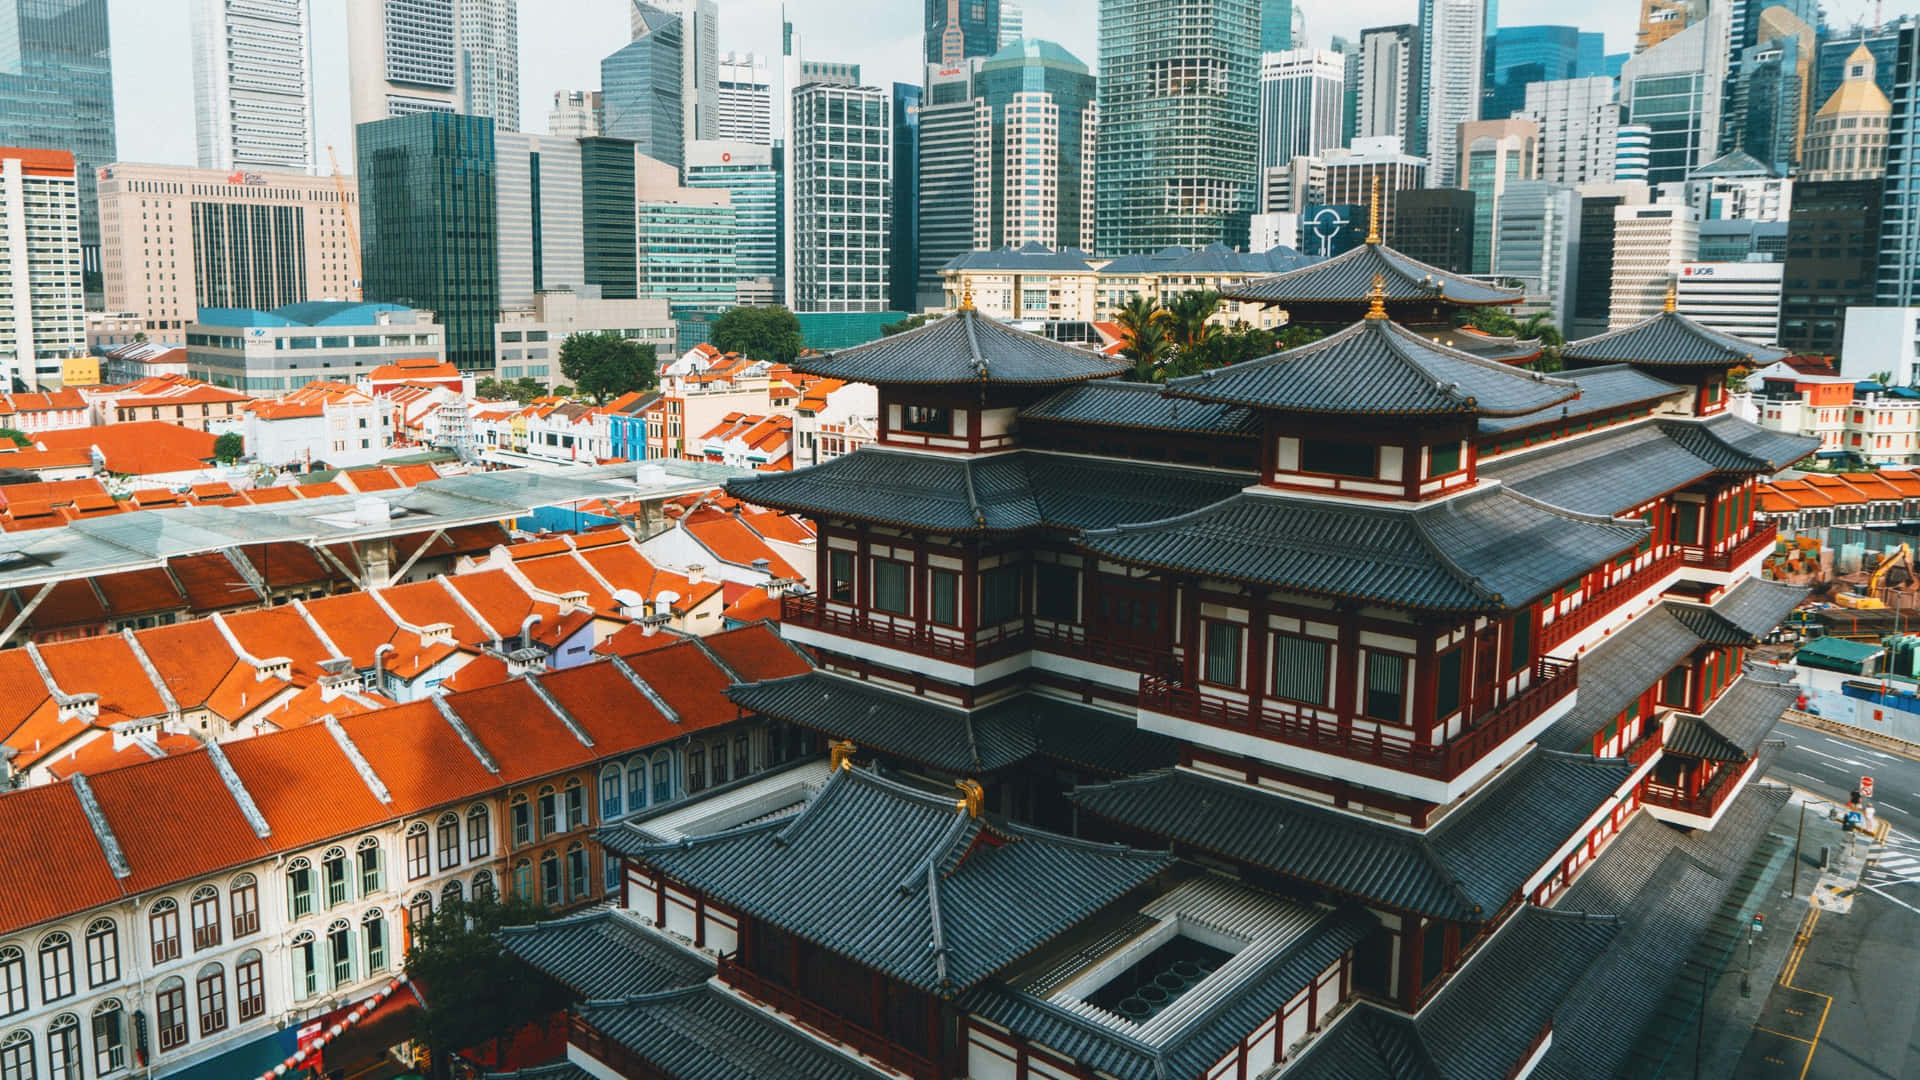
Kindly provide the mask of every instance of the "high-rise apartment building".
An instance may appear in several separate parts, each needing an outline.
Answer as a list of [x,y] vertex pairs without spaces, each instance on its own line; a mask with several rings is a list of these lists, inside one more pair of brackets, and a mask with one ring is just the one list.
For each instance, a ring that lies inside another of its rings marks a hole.
[[1781,313],[1782,263],[1749,261],[1745,262],[1689,262],[1680,266],[1676,290],[1676,310],[1707,328],[1758,343],[1769,344],[1777,340]]
[[354,125],[421,112],[454,112],[492,117],[498,130],[515,131],[519,128],[517,0],[347,0],[349,76],[352,88],[351,118]]
[[1425,155],[1431,163],[1429,182],[1437,186],[1456,186],[1459,182],[1459,145],[1460,125],[1480,118],[1486,40],[1492,34],[1494,5],[1488,0],[1420,0],[1420,59],[1424,96]]
[[1361,32],[1357,106],[1356,138],[1391,136],[1400,138],[1404,148],[1424,147],[1424,143],[1416,140],[1417,124],[1424,93],[1424,82],[1420,68],[1419,30],[1415,25],[1405,24],[1365,29]]
[[253,168],[280,171],[311,171],[315,164],[313,88],[308,0],[194,0],[190,17],[199,167],[207,169]]
[[[1375,190],[1380,194],[1381,219],[1378,230],[1384,238],[1394,236],[1399,192],[1425,187],[1429,165],[1424,159],[1403,153],[1400,142],[1395,136],[1355,140],[1351,148],[1337,148],[1320,155],[1318,201],[1324,204],[1369,207]],[[1370,230],[1376,223],[1369,221],[1366,225]]]
[[1331,41],[1331,50],[1343,59],[1342,81],[1343,85],[1341,110],[1340,141],[1342,145],[1350,145],[1357,132],[1359,108],[1359,88],[1361,65],[1361,50],[1358,42],[1335,34]]
[[1092,245],[1095,185],[1092,174],[1099,127],[1096,80],[1085,64],[1054,42],[1028,39],[1006,47],[981,64],[974,83],[976,106],[976,147],[985,139],[974,178],[974,204],[985,211],[974,219],[974,250],[1038,243],[1051,247],[1086,248]]
[[1780,5],[1769,6],[1755,21],[1759,39],[1742,49],[1729,71],[1722,110],[1722,151],[1741,150],[1785,173],[1800,161],[1812,88],[1813,56],[1817,39],[1815,29]]
[[949,68],[970,57],[990,56],[1001,48],[1001,0],[925,0],[924,45],[926,64]]
[[641,157],[634,192],[638,207],[639,295],[642,299],[665,300],[676,306],[693,306],[717,312],[736,305],[739,276],[734,211],[726,189],[681,186],[676,170],[663,163]]
[[1617,182],[1647,183],[1651,160],[1652,130],[1648,125],[1622,123],[1619,128],[1615,151],[1614,175]]
[[1563,334],[1569,329],[1577,275],[1581,198],[1571,186],[1538,180],[1519,180],[1509,183],[1499,199],[1498,232],[1491,271],[1502,278],[1519,280],[1525,296],[1519,312],[1544,311]]
[[493,219],[497,224],[497,289],[501,308],[518,309],[532,304],[538,293],[588,283],[584,259],[587,244],[582,225],[582,141],[568,136],[496,132],[492,159],[494,192]]
[[553,107],[548,118],[548,135],[576,139],[600,135],[603,116],[603,99],[601,91],[555,91]]
[[1856,26],[1843,33],[1835,33],[1817,43],[1813,90],[1809,102],[1816,108],[1830,98],[1845,80],[1855,48],[1866,47],[1875,62],[1875,85],[1891,100],[1895,77],[1901,20],[1892,20],[1881,27]]
[[782,262],[782,174],[777,157],[783,150],[761,141],[720,140],[690,143],[684,171],[687,187],[725,190],[734,214],[736,293],[741,303],[773,304],[782,296],[779,286]]
[[886,310],[890,282],[889,263],[892,212],[891,95],[885,88],[815,80],[792,88],[791,123],[788,131],[787,306],[798,312],[857,312]]
[[1882,208],[1882,181],[1877,177],[1834,181],[1800,182],[1796,186],[1789,219],[1783,274],[1779,344],[1805,354],[1838,356],[1843,348],[1847,308],[1870,306],[1876,302],[1876,270]]
[[1262,53],[1284,51],[1294,47],[1295,37],[1292,30],[1299,10],[1293,0],[1260,0],[1260,41],[1259,48]]
[[1638,54],[1661,44],[1680,33],[1701,16],[1708,0],[1642,0],[1639,24],[1634,52]]
[[680,20],[679,37],[682,50],[680,62],[682,119],[681,124],[686,142],[724,138],[719,129],[720,105],[720,56],[718,50],[718,10],[715,0],[632,0],[630,19],[631,36],[636,41],[658,29],[662,12]]
[[87,272],[97,272],[99,240],[96,192],[97,170],[117,159],[107,4],[101,0],[0,0],[0,145],[63,150],[73,155],[78,180],[82,241]]
[[1480,119],[1505,119],[1525,107],[1528,84],[1575,79],[1605,75],[1604,35],[1597,32],[1583,32],[1572,26],[1535,25],[1498,27],[1488,39]]
[[717,95],[718,99],[717,139],[770,145],[772,141],[772,92],[767,62],[751,53],[741,54],[729,53],[719,62]]
[[493,324],[501,307],[497,268],[499,229],[496,213],[494,121],[489,117],[441,112],[427,112],[363,124],[356,129],[356,164],[360,190],[365,299],[403,304],[434,311],[446,333],[447,359],[465,370],[489,370],[494,367]]
[[1682,265],[1697,259],[1699,224],[1690,208],[1682,201],[1663,199],[1654,203],[1615,206],[1614,248],[1609,307],[1609,329],[1622,329],[1663,311],[1668,290],[1675,281]]
[[1845,79],[1814,115],[1804,147],[1803,168],[1798,178],[1803,182],[1877,180],[1885,175],[1892,104],[1878,86],[1876,59],[1864,45],[1858,45],[1848,59]]
[[1525,119],[1472,121],[1461,125],[1459,135],[1461,185],[1475,194],[1475,213],[1473,273],[1491,273],[1498,256],[1500,202],[1509,183],[1539,178],[1539,126]]
[[1258,160],[1260,169],[1273,168],[1298,156],[1315,156],[1330,148],[1346,145],[1343,135],[1345,76],[1345,55],[1320,49],[1296,49],[1262,54],[1258,141]]
[[686,142],[685,79],[685,25],[681,17],[649,4],[635,3],[636,33],[632,41],[601,61],[602,134],[634,142],[642,154],[678,167],[683,163]]
[[1880,306],[1920,307],[1920,275],[1914,272],[1920,264],[1920,20],[1909,18],[1900,23],[1896,53],[1894,86],[1890,98],[1886,175],[1883,185],[1876,295]]
[[888,297],[889,306],[895,310],[917,311],[917,277],[920,257],[919,244],[920,209],[919,164],[919,127],[924,88],[912,83],[894,82],[891,88],[892,147],[894,159]]
[[998,42],[1001,49],[1024,38],[1024,9],[1021,0],[1000,0],[1000,26]]
[[1612,78],[1595,77],[1529,83],[1525,88],[1525,103],[1518,115],[1538,125],[1540,132],[1540,177],[1547,182],[1561,184],[1607,183],[1614,181],[1621,111],[1615,98]]
[[356,178],[318,178],[307,175],[117,163],[100,171],[98,181],[104,293],[108,310],[134,314],[151,342],[181,345],[185,327],[195,322],[199,308],[273,309],[297,302],[349,299],[362,274],[352,240],[358,219]]
[[1256,194],[1260,9],[1255,0],[1101,0],[1100,15],[1099,139],[1096,168],[1096,250],[1105,257],[1149,253],[1173,244],[1199,248],[1214,242],[1243,246]]
[[60,384],[65,361],[86,355],[86,341],[79,189],[74,156],[66,150],[0,147],[0,390]]

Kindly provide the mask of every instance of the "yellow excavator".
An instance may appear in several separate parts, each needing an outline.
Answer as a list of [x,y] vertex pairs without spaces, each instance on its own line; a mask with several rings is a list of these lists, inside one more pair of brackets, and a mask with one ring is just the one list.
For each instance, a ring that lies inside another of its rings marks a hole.
[[[1880,598],[1882,586],[1903,587],[1910,590],[1920,583],[1920,575],[1916,575],[1911,546],[1903,542],[1893,554],[1883,558],[1871,575],[1861,593],[1836,592],[1832,598],[1835,605],[1857,610],[1885,609],[1888,605]],[[1889,580],[1892,571],[1897,568],[1905,571],[1903,576]]]

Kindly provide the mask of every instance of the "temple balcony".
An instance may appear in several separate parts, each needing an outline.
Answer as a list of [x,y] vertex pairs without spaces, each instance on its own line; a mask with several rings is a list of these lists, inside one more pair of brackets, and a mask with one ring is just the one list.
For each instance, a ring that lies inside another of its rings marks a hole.
[[892,1071],[917,1080],[941,1080],[941,1072],[935,1062],[904,1047],[885,1036],[854,1023],[794,992],[754,973],[740,963],[737,954],[728,954],[718,958],[718,978],[738,993],[790,1019],[798,1025],[827,1040],[849,1048],[859,1055],[880,1063]]
[[1778,524],[1771,521],[1757,522],[1748,537],[1720,550],[1702,547],[1684,546],[1680,548],[1684,566],[1690,571],[1705,571],[1699,574],[1688,574],[1723,584],[1758,574],[1762,560],[1774,550],[1778,534]]
[[859,610],[812,595],[789,595],[782,599],[783,633],[797,643],[854,656],[904,670],[920,670],[931,676],[962,685],[971,685],[998,677],[1025,666],[1025,660],[1014,660],[1032,647],[1024,622],[1011,622],[973,632],[925,625],[908,618]]
[[1640,790],[1641,803],[1656,817],[1670,824],[1704,830],[1712,830],[1734,798],[1755,777],[1765,772],[1784,743],[1771,743],[1759,754],[1742,763],[1720,762],[1702,762],[1697,764],[1671,754],[1668,759],[1679,766],[1678,774],[1664,762],[1643,783]]
[[[1199,743],[1439,803],[1452,802],[1509,755],[1504,753],[1567,711],[1578,680],[1578,661],[1544,657],[1534,660],[1531,684],[1448,742],[1433,744],[1418,741],[1408,729],[1362,717],[1329,718],[1313,715],[1293,703],[1268,697],[1230,698],[1204,691],[1196,685],[1154,674],[1141,675],[1141,728],[1186,736]],[[1206,730],[1154,723],[1150,714],[1159,714]],[[1228,733],[1241,738],[1210,739],[1205,730]],[[1301,752],[1277,750],[1275,743]]]
[[1683,549],[1670,548],[1646,565],[1626,574],[1599,591],[1584,597],[1579,605],[1562,612],[1544,602],[1542,606],[1554,617],[1543,625],[1539,633],[1540,648],[1550,650],[1559,647],[1622,608],[1634,598],[1660,586],[1683,565]]

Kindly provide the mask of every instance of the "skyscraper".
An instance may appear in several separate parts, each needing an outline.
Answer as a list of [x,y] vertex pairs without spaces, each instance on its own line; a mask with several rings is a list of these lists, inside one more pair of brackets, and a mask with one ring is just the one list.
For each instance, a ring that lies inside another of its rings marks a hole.
[[1027,39],[1001,50],[981,65],[975,81],[976,123],[975,146],[985,142],[984,169],[973,176],[974,206],[985,211],[974,218],[974,250],[1038,243],[1051,247],[1085,248],[1092,243],[1093,209],[1089,153],[1097,139],[1096,80],[1084,63],[1054,42]]
[[315,162],[309,10],[306,0],[195,0],[191,12],[198,163],[202,169],[254,168],[311,172]]
[[[739,279],[735,212],[725,189],[681,186],[676,171],[663,163],[641,159],[635,195],[638,201],[639,296],[717,312],[736,305]],[[637,245],[630,234],[623,245],[631,252]]]
[[919,120],[923,89],[916,84],[896,82],[892,84],[892,148],[894,156],[890,256],[889,305],[893,310],[919,311],[915,292],[919,260]]
[[690,143],[685,169],[687,187],[725,189],[734,212],[736,245],[735,262],[739,279],[735,290],[741,303],[772,304],[781,298],[779,283],[782,261],[782,178],[777,156],[782,151],[764,141],[719,140]]
[[1103,256],[1149,253],[1170,245],[1244,244],[1256,190],[1257,160],[1259,7],[1251,0],[1101,0],[1100,15],[1099,137],[1096,170],[1096,249]]
[[1275,167],[1301,155],[1312,156],[1343,145],[1342,128],[1345,58],[1342,54],[1312,48],[1262,54],[1258,160],[1260,169]]
[[924,42],[926,63],[950,69],[966,58],[991,55],[1001,47],[1001,8],[999,0],[925,0]]
[[634,142],[642,154],[678,167],[684,161],[685,143],[684,23],[680,17],[646,4],[636,4],[635,16],[647,20],[643,32],[601,62],[602,131],[605,135]]
[[715,0],[634,0],[630,17],[631,36],[636,41],[659,25],[659,13],[664,12],[680,19],[682,128],[685,141],[710,140],[725,137],[720,132],[720,75],[718,45],[718,12]]
[[1652,203],[1615,206],[1614,253],[1609,311],[1609,329],[1620,329],[1661,313],[1666,295],[1684,263],[1697,260],[1699,223],[1691,208],[1678,200],[1662,200]]
[[1607,331],[1609,324],[1616,227],[1616,208],[1625,205],[1641,205],[1649,200],[1648,186],[1640,182],[1616,182],[1608,184],[1585,183],[1577,189],[1580,197],[1580,220],[1569,331],[1565,335],[1571,339],[1588,337]]
[[455,112],[492,117],[498,130],[513,131],[519,128],[517,0],[347,0],[351,118],[354,125],[421,112]]
[[1717,156],[1719,83],[1712,78],[1706,58],[1707,22],[1697,22],[1648,50],[1636,54],[1624,66],[1620,80],[1620,97],[1630,123],[1650,129],[1648,181],[1653,184],[1682,181],[1689,170]]
[[1564,333],[1569,327],[1573,304],[1580,225],[1580,197],[1571,186],[1538,180],[1518,180],[1508,184],[1500,198],[1498,234],[1491,273],[1521,281],[1526,299],[1522,310],[1546,310],[1554,326]]
[[1866,47],[1875,61],[1875,84],[1891,100],[1895,77],[1899,31],[1898,22],[1891,22],[1881,28],[1858,28],[1818,41],[1812,95],[1809,99],[1815,109],[1829,99],[1845,79],[1850,58],[1857,47]]
[[493,159],[497,294],[501,309],[531,308],[539,292],[581,286],[591,281],[585,266],[586,238],[583,231],[582,142],[572,137],[495,131]]
[[1857,45],[1849,60],[1844,81],[1814,115],[1805,144],[1802,171],[1799,178],[1802,183],[1865,180],[1877,181],[1886,173],[1886,153],[1892,104],[1878,86],[1875,57],[1865,45]]
[[602,92],[598,91],[555,91],[554,104],[548,118],[548,134],[577,139],[600,135],[604,109]]
[[1419,30],[1411,24],[1369,28],[1361,31],[1356,138],[1391,136],[1400,138],[1404,149],[1411,151],[1425,144],[1416,142],[1417,117],[1420,110],[1423,81],[1420,69]]
[[494,123],[487,117],[430,111],[363,124],[356,129],[356,171],[360,186],[364,288],[366,300],[405,303],[434,311],[445,329],[448,359],[467,371],[493,367],[493,324],[501,307],[497,264],[499,231],[496,216]]
[[1583,32],[1572,26],[1536,25],[1498,28],[1488,41],[1488,57],[1484,77],[1481,119],[1505,119],[1524,107],[1528,84],[1604,75],[1604,36],[1597,32]]
[[1473,247],[1473,273],[1492,273],[1498,257],[1501,201],[1508,184],[1538,178],[1539,127],[1523,119],[1474,121],[1461,125],[1459,136],[1462,160],[1458,168],[1462,186],[1475,194],[1475,221]]
[[1528,83],[1524,104],[1518,115],[1537,124],[1540,131],[1540,177],[1547,182],[1561,184],[1608,183],[1614,180],[1621,111],[1614,94],[1613,80],[1604,76]]
[[1806,354],[1838,356],[1843,347],[1847,308],[1876,304],[1875,280],[1881,217],[1881,179],[1875,178],[1797,183],[1789,219],[1783,271],[1779,344]]
[[1431,163],[1429,182],[1437,186],[1457,185],[1459,125],[1479,119],[1486,43],[1491,27],[1491,4],[1486,0],[1421,0],[1421,70],[1424,82],[1425,155]]
[[1876,297],[1881,306],[1920,306],[1920,275],[1913,271],[1920,263],[1920,190],[1920,20],[1906,18],[1899,27],[1886,159],[1889,165],[1883,187]]
[[770,145],[772,141],[772,93],[766,61],[750,53],[742,54],[728,53],[719,63],[717,138]]
[[1296,7],[1293,0],[1260,0],[1260,49],[1261,53],[1285,51],[1294,47],[1293,27],[1296,16]]
[[914,233],[916,310],[944,303],[940,269],[955,257],[990,245],[976,241],[976,228],[990,222],[985,201],[976,206],[976,176],[986,171],[983,159],[989,152],[990,127],[974,85],[983,61],[975,57],[952,67],[928,64],[915,135],[916,221]]
[[61,382],[63,360],[85,355],[86,343],[78,183],[73,155],[65,150],[0,147],[0,390]]
[[892,226],[891,94],[884,88],[815,79],[792,89],[792,124],[788,133],[788,306],[798,312],[885,311],[891,282],[889,261]]
[[1001,49],[1024,38],[1024,11],[1021,0],[1000,0],[1000,16],[999,45]]
[[1742,49],[1728,76],[1721,145],[1722,151],[1742,150],[1783,173],[1800,161],[1809,112],[1817,37],[1814,28],[1782,6],[1773,5],[1752,20],[1758,40]]
[[99,238],[96,191],[97,169],[117,160],[113,90],[106,0],[0,0],[0,145],[67,151],[74,156],[86,272],[99,272]]
[[1474,194],[1470,191],[1452,188],[1426,188],[1418,190],[1401,190],[1392,197],[1393,221],[1391,232],[1383,234],[1386,242],[1406,256],[1453,273],[1470,273],[1472,261]]

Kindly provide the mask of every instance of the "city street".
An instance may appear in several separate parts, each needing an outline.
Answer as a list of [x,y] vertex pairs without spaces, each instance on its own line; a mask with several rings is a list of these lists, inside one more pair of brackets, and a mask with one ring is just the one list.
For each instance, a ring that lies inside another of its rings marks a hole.
[[1874,778],[1873,803],[1877,813],[1891,823],[1894,831],[1920,838],[1920,761],[1902,757],[1821,731],[1783,722],[1774,734],[1787,742],[1786,750],[1769,774],[1772,778],[1843,805],[1863,774]]

